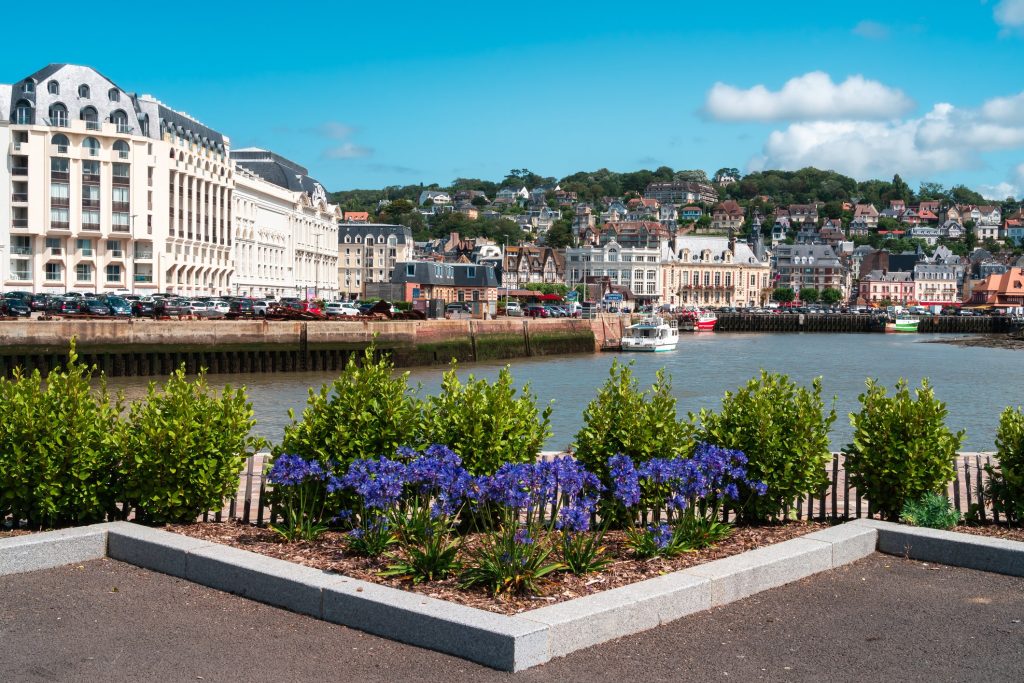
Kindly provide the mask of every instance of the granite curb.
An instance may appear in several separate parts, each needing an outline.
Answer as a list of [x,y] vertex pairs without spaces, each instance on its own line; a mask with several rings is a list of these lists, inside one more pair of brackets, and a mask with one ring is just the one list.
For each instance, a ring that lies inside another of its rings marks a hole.
[[1024,543],[910,527],[871,520],[856,520],[794,539],[619,588],[508,616],[431,598],[427,596],[319,570],[243,550],[130,523],[120,522],[0,539],[0,575],[50,568],[105,556],[342,625],[414,645],[444,652],[502,670],[519,671],[584,648],[660,626],[679,618],[853,562],[877,550],[918,559],[1019,576],[1024,575]]

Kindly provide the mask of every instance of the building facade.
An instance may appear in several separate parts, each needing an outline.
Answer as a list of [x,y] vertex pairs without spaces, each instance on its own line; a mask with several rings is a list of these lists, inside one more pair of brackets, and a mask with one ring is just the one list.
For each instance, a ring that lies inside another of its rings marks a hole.
[[235,187],[236,233],[234,293],[255,296],[292,296],[304,299],[312,298],[335,299],[339,294],[337,245],[341,210],[329,203],[322,185],[310,177],[305,168],[270,151],[257,148],[244,148],[230,152],[237,170]]
[[[75,292],[146,293],[167,292],[187,296],[235,294],[235,163],[230,159],[230,138],[149,96],[130,94],[90,67],[66,64],[52,64],[10,85],[0,85],[0,108],[7,123],[0,127],[6,161],[0,175],[0,189],[11,202],[0,202],[2,279],[4,288],[56,294]],[[295,235],[293,274],[298,277],[314,267],[316,249],[305,249],[306,235]],[[336,262],[323,284],[336,290]],[[322,251],[336,260],[336,248],[325,239]]]
[[754,307],[766,304],[770,295],[770,266],[768,262],[759,260],[747,244],[721,237],[676,237],[672,255],[662,265],[663,302],[678,305]]
[[864,303],[878,303],[886,301],[896,304],[905,304],[915,299],[915,284],[911,272],[905,271],[894,271],[874,270],[860,278],[858,286],[858,299]]
[[635,299],[648,302],[660,301],[662,296],[661,249],[654,246],[623,246],[613,238],[598,246],[592,245],[566,249],[566,281],[571,286],[604,278],[612,285],[628,286]]
[[957,275],[957,269],[955,265],[919,263],[913,268],[914,288],[913,300],[922,305],[947,305],[959,302]]
[[820,292],[827,288],[837,289],[842,293],[842,300],[848,299],[850,292],[850,283],[848,271],[831,246],[819,244],[790,245],[779,244],[774,251],[776,277],[774,286],[789,288],[798,294],[802,288],[812,287]]
[[391,282],[396,263],[413,260],[414,245],[410,228],[400,225],[362,223],[364,224],[341,224],[338,234],[338,282],[342,296],[350,300],[367,297],[367,284]]

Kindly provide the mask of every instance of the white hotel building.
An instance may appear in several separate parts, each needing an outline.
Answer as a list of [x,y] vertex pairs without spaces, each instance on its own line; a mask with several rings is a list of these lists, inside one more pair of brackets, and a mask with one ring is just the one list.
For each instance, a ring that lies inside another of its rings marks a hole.
[[[252,181],[239,191],[228,138],[151,97],[129,94],[90,67],[55,63],[10,85],[0,85],[0,144],[6,156],[0,175],[0,270],[3,289],[51,293],[80,292],[172,292],[184,295],[217,295],[234,293],[236,194],[264,181]],[[334,263],[330,270],[337,272],[335,209],[323,199],[316,215],[330,218],[335,241],[316,251]],[[284,285],[296,292],[308,283],[297,281],[305,269],[288,263],[290,274]],[[305,251],[296,248],[290,255],[300,258]]]

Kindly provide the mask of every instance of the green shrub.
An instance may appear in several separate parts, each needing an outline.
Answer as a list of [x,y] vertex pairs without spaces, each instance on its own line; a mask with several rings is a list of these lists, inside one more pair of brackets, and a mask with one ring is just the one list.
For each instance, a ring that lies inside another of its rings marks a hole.
[[986,469],[989,475],[987,494],[995,512],[1004,515],[1006,521],[1012,524],[1019,524],[1024,521],[1024,410],[1020,407],[1015,408],[1007,407],[1001,415],[995,441],[997,450],[998,468],[987,464]]
[[227,386],[219,396],[207,383],[204,371],[193,381],[188,381],[183,366],[172,374],[162,388],[150,382],[145,400],[132,402],[126,422],[119,429],[122,454],[119,473],[123,480],[123,515],[135,510],[137,520],[145,523],[190,522],[206,511],[219,508],[226,497],[235,493],[246,458],[264,445],[263,439],[249,436],[255,420],[244,389],[234,390]]
[[870,379],[866,381],[867,390],[858,397],[862,410],[849,416],[853,427],[853,443],[847,446],[845,465],[851,484],[868,500],[870,511],[879,513],[893,521],[897,520],[907,501],[921,498],[925,493],[943,493],[955,475],[954,461],[965,432],[952,433],[945,424],[947,412],[945,404],[937,399],[927,380],[912,395],[905,380],[898,381],[893,396],[888,396],[885,388]]
[[546,440],[551,434],[550,423],[551,405],[539,410],[534,396],[526,385],[517,397],[510,369],[506,365],[493,383],[469,375],[465,384],[459,382],[454,361],[450,370],[444,373],[439,394],[425,401],[421,439],[425,445],[444,444],[461,457],[464,467],[473,475],[493,474],[503,463],[529,463],[536,460]]
[[583,426],[575,436],[573,447],[577,459],[590,472],[596,474],[606,488],[605,499],[610,499],[612,488],[608,465],[609,458],[618,454],[628,455],[637,465],[653,458],[670,458],[684,456],[693,445],[692,429],[689,423],[680,423],[677,418],[676,399],[672,394],[671,379],[662,371],[657,371],[655,384],[642,392],[632,373],[632,362],[623,366],[616,359],[611,366],[608,378],[583,413]]
[[903,522],[909,525],[937,529],[951,529],[961,522],[961,514],[954,509],[946,496],[930,492],[917,499],[907,501],[903,506],[900,517]]
[[13,379],[0,378],[0,521],[9,515],[17,522],[24,519],[33,528],[87,524],[102,521],[114,508],[116,445],[113,438],[120,410],[120,400],[112,404],[103,381],[97,391],[91,388],[91,368],[79,363],[73,341],[67,365],[50,373],[44,385],[38,370],[27,376],[16,368]]
[[301,421],[295,421],[294,411],[288,410],[292,423],[286,426],[281,444],[273,449],[274,456],[291,454],[333,466],[336,474],[344,474],[352,460],[383,455],[393,457],[398,446],[407,445],[419,435],[421,420],[421,405],[413,389],[408,386],[408,372],[395,376],[392,362],[386,357],[376,358],[372,345],[364,353],[360,362],[351,356],[340,376],[331,385],[323,385],[318,392],[310,388],[306,407],[303,412]]
[[831,459],[828,433],[836,415],[833,407],[826,411],[821,395],[821,378],[816,378],[809,389],[795,384],[788,376],[762,371],[760,377],[752,379],[734,393],[726,392],[718,413],[703,409],[699,413],[699,440],[725,448],[742,451],[748,457],[748,478],[768,485],[766,495],[759,495],[747,485],[740,483],[739,490],[741,503],[737,513],[741,521],[764,521],[783,518],[787,507],[809,496],[818,495],[828,484],[826,465]]

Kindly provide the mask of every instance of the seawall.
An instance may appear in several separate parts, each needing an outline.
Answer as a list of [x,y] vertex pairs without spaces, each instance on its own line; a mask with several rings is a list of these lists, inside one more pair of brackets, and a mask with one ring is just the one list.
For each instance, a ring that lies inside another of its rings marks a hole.
[[108,320],[96,321],[6,321],[0,324],[0,375],[9,375],[17,365],[28,371],[37,368],[44,373],[65,363],[71,339],[75,337],[78,353],[84,362],[96,365],[109,376],[166,376],[183,362],[190,373],[206,366],[211,374],[249,372],[280,372],[340,369],[352,354],[361,352],[374,341],[379,352],[390,354],[398,367],[446,364],[453,358],[466,362],[573,353],[592,353],[599,346],[591,321],[567,319],[545,320],[509,318],[496,320],[379,321],[317,321],[313,322]]

